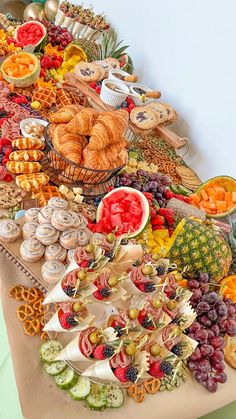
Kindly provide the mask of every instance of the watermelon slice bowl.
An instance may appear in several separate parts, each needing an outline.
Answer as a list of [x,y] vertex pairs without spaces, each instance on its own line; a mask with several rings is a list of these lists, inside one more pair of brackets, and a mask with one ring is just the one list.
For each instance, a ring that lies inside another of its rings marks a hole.
[[149,220],[150,207],[147,199],[141,191],[128,187],[119,187],[107,193],[100,203],[97,209],[96,224],[91,224],[89,228],[93,231],[107,234],[113,232],[118,237],[134,237],[141,233],[146,226]]

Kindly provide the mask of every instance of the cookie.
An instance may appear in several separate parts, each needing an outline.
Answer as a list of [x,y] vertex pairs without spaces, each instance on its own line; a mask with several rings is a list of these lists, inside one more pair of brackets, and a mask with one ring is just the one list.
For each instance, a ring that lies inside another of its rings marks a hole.
[[176,171],[181,178],[182,182],[182,183],[185,187],[190,189],[193,190],[197,190],[201,184],[201,182],[200,180],[193,170],[185,166],[176,166]]
[[134,125],[141,129],[151,129],[155,127],[160,123],[160,119],[158,117],[157,113],[151,109],[146,107],[136,107],[131,111],[130,118]]
[[147,105],[147,108],[152,110],[156,113],[159,120],[160,121],[159,124],[164,123],[168,118],[168,114],[166,109],[165,106],[160,103],[154,102]]
[[161,103],[165,108],[167,113],[167,116],[166,121],[172,122],[177,118],[177,114],[173,107],[171,105],[167,104]]
[[81,80],[85,82],[101,81],[101,71],[99,66],[92,63],[82,62],[78,64],[77,64],[74,70],[77,77]]
[[1,209],[5,209],[10,208],[17,205],[17,204],[21,203],[25,195],[25,192],[21,189],[16,186],[12,186],[5,184],[1,184],[0,187],[0,207]]
[[226,340],[226,343],[223,352],[224,350],[224,356],[225,360],[232,368],[236,369],[236,337],[231,337],[227,336],[225,340]]

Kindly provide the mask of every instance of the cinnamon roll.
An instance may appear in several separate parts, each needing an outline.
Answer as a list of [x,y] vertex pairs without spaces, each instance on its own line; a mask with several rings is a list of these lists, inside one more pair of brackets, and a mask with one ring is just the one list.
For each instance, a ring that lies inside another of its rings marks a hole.
[[24,240],[26,240],[33,236],[35,236],[36,230],[39,224],[36,222],[26,222],[23,226],[23,236]]
[[22,242],[20,249],[20,253],[23,260],[30,262],[35,262],[39,260],[40,260],[44,253],[44,246],[35,238],[37,237],[32,237]]
[[7,219],[8,220],[4,220],[0,221],[0,238],[3,242],[7,242],[9,243],[15,241],[20,235],[20,228],[18,224],[15,221]]
[[44,223],[46,224],[41,224],[37,227],[36,232],[36,237],[40,242],[46,246],[51,244],[56,243],[59,237],[59,231],[58,231],[49,223]]
[[69,212],[70,216],[71,215],[73,222],[73,228],[85,229],[87,225],[87,221],[85,217],[80,214],[78,214],[74,212]]
[[38,214],[38,222],[41,224],[46,223],[50,223],[52,215],[55,210],[55,208],[47,205],[46,206],[42,208],[40,212]]
[[73,220],[71,215],[69,212],[62,210],[55,210],[55,211],[52,216],[51,221],[52,225],[57,229],[61,231],[63,231],[67,230],[73,226]]
[[42,267],[42,276],[45,281],[49,284],[54,284],[58,282],[62,277],[65,271],[65,266],[58,260],[51,260],[45,262]]
[[75,248],[78,242],[78,231],[74,229],[68,229],[70,230],[63,231],[60,235],[60,239],[59,239],[61,246],[65,247],[64,248],[69,250],[70,249]]
[[48,246],[46,246],[45,253],[45,260],[48,261],[54,260],[58,260],[61,262],[62,262],[66,259],[67,253],[66,249],[62,247],[59,243],[55,243]]
[[32,208],[28,209],[25,213],[25,221],[28,222],[38,222],[38,215],[41,209],[39,208]]
[[90,235],[89,231],[87,229],[85,230],[78,230],[78,245],[80,246],[84,246],[88,244],[89,243]]
[[56,209],[66,210],[68,207],[68,203],[65,199],[58,197],[54,197],[50,199],[49,198],[48,204],[50,207],[54,207]]

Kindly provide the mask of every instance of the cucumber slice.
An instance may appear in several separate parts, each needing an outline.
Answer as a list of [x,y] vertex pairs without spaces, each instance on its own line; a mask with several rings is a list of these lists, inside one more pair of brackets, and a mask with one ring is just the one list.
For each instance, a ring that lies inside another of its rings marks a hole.
[[91,382],[88,377],[84,377],[80,376],[78,379],[77,384],[70,389],[69,392],[70,396],[75,400],[82,400],[86,398],[90,393],[91,389]]
[[106,391],[108,406],[109,407],[114,408],[118,408],[123,405],[124,400],[124,396],[123,391],[118,385],[112,384],[107,386]]
[[78,377],[76,373],[69,367],[66,367],[66,369],[58,375],[55,376],[55,381],[58,387],[65,390],[68,390],[73,387],[76,383],[78,379]]
[[107,407],[106,386],[98,384],[92,384],[91,392],[90,393],[85,400],[86,403],[88,407],[92,410],[102,411],[103,410]]
[[65,362],[66,361],[57,361],[50,363],[46,363],[44,364],[44,368],[47,374],[53,376],[55,376],[59,374],[64,371],[67,365]]
[[170,184],[172,185],[169,185],[169,189],[174,193],[178,194],[179,192],[179,190],[178,185],[174,184]]
[[57,357],[59,353],[63,348],[62,344],[58,341],[54,340],[49,340],[51,341],[44,342],[41,346],[40,351],[40,355],[43,362],[49,362],[47,363],[53,362],[56,357]]

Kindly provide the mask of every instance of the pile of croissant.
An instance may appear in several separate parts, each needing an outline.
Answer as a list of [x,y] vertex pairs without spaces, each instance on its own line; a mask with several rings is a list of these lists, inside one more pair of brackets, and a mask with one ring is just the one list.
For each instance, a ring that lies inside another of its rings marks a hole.
[[[64,157],[71,162],[89,169],[102,170],[110,170],[126,164],[128,156],[127,149],[128,144],[124,134],[128,126],[128,113],[124,110],[105,112],[100,113],[92,108],[84,108],[79,105],[68,105],[63,107],[55,113],[50,115],[50,123],[49,133],[54,149]],[[72,174],[71,166],[60,159],[59,155],[51,151],[49,157],[55,168],[62,170],[61,179],[67,178],[75,180],[82,179],[85,175],[85,170],[74,166]]]

